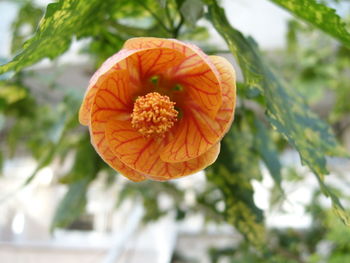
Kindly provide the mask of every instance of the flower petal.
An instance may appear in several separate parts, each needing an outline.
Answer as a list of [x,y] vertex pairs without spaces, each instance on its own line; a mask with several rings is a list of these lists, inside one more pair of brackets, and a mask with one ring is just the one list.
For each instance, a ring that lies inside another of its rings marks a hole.
[[220,82],[217,76],[207,63],[202,61],[198,66],[194,66],[190,68],[186,72],[179,74],[175,71],[173,74],[173,78],[182,85],[188,94],[202,109],[206,114],[212,118],[214,118],[222,102],[222,94]]
[[173,132],[173,137],[170,141],[164,148],[160,155],[161,159],[166,162],[181,162],[193,159],[205,152],[220,140],[228,130],[233,120],[236,96],[235,72],[231,64],[224,58],[215,56],[211,56],[210,58],[220,74],[222,86],[222,104],[217,114],[214,119],[208,116],[204,110],[197,105],[189,104],[182,118],[177,125],[177,129]]
[[130,100],[130,92],[127,92],[129,81],[129,77],[126,70],[113,70],[110,73],[102,78],[99,85],[100,87],[97,91],[92,104],[92,113],[90,122],[90,131],[92,144],[103,160],[113,168],[121,173],[133,181],[141,181],[147,179],[143,174],[136,171],[127,166],[116,157],[110,149],[105,136],[105,130],[107,119],[114,118],[117,116],[121,118],[130,116],[130,112],[131,110],[129,106],[128,100]]
[[188,161],[176,163],[170,163],[164,162],[160,159],[158,159],[157,165],[156,165],[152,174],[145,175],[149,178],[158,181],[163,181],[171,179],[174,179],[186,176],[200,171],[204,169],[213,163],[217,158],[219,154],[220,150],[220,143],[218,143],[208,150],[208,151],[196,158]]
[[231,125],[234,118],[234,114],[236,102],[236,74],[234,69],[232,65],[228,60],[223,57],[217,56],[209,56],[209,58],[215,66],[219,73],[221,78],[222,94],[222,104],[215,118],[215,119],[220,126],[224,134],[227,132]]
[[[141,171],[147,171],[151,168],[154,161],[157,157],[158,153],[158,144],[152,139],[145,138],[143,135],[138,132],[131,126],[131,122],[127,120],[128,121],[114,120],[113,119],[108,121],[106,128],[106,133],[107,139],[111,149],[118,158],[123,162],[134,169]],[[146,152],[149,153],[147,157],[143,154]]]
[[167,180],[191,174],[204,168],[216,160],[220,147],[217,145],[203,155],[196,159],[187,162],[179,163],[166,163],[160,159],[159,153],[163,146],[162,141],[150,138],[146,138],[131,127],[130,121],[111,120],[107,122],[106,132],[106,136],[111,149],[118,159],[119,159],[128,166],[144,174],[149,178],[156,180]]
[[[126,58],[137,51],[133,50],[122,50],[117,53],[105,61],[102,65],[95,73],[89,81],[89,85],[86,92],[81,106],[79,112],[79,122],[83,125],[88,125],[90,121],[90,113],[92,104],[95,96],[98,89],[98,81],[101,76],[110,70],[117,65]],[[122,68],[126,69],[126,66]]]
[[136,54],[130,57],[138,69],[141,79],[143,79],[165,71],[169,68],[177,65],[185,59],[185,56],[180,52],[172,49],[166,48],[153,48],[144,50],[140,52],[134,53]]
[[101,77],[98,84],[98,89],[94,98],[94,102],[92,108],[92,114],[95,118],[91,122],[105,121],[112,117],[118,116],[125,119],[129,117],[133,107],[133,95],[139,92],[140,87],[131,84],[128,72],[125,70],[118,70],[112,69],[109,73]]
[[91,140],[92,144],[100,156],[107,164],[120,173],[129,179],[135,182],[139,182],[147,179],[145,175],[129,167],[120,161],[110,149],[107,143],[105,135],[105,129],[104,124],[97,123],[92,126],[90,130],[91,136]]
[[150,37],[135,37],[137,38],[132,38],[127,40],[123,45],[123,49],[130,50],[138,49],[157,48],[168,48],[176,50],[182,53],[187,56],[193,54],[193,50],[186,48],[187,45],[175,39],[165,39]]
[[177,126],[169,143],[165,145],[160,155],[161,159],[166,162],[181,162],[193,159],[204,153],[220,140],[221,134],[220,127],[216,121],[207,116],[205,112],[198,106],[193,106],[185,111],[181,120],[176,124]]
[[219,74],[207,55],[202,52],[197,46],[190,44],[186,44],[175,39],[161,39],[149,37],[142,37],[138,38],[133,38],[126,41],[124,45],[124,49],[151,48],[160,47],[169,48],[181,52],[186,58],[179,64],[173,67],[168,74],[172,78],[179,81],[180,83],[184,85],[189,94],[206,112],[209,116],[214,117],[216,114],[221,104],[221,87],[219,81]]
[[81,124],[88,125],[90,117],[91,106],[99,86],[101,79],[104,75],[109,75],[112,70],[124,69],[128,71],[131,82],[136,86],[141,87],[140,80],[153,75],[164,71],[173,66],[177,65],[184,60],[184,55],[178,51],[167,48],[147,48],[149,49],[127,50],[122,50],[108,59],[96,72],[91,79],[82,104],[79,114],[79,120]]

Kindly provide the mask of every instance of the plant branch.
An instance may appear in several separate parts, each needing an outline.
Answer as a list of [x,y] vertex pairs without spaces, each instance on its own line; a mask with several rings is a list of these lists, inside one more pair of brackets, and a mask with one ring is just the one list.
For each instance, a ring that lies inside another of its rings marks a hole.
[[117,21],[115,20],[111,20],[110,23],[111,26],[118,31],[121,32],[125,33],[129,35],[140,36],[144,36],[148,34],[149,33],[149,29],[140,28],[136,27],[133,27],[121,24]]
[[159,17],[141,0],[140,2],[140,0],[136,0],[142,7],[150,13],[159,24],[166,32],[170,32],[170,31]]
[[218,54],[218,53],[231,54],[231,51],[229,50],[205,50],[205,53],[209,55]]
[[178,37],[179,33],[180,30],[185,20],[184,21],[184,17],[180,12],[180,19],[179,23],[176,27],[175,29],[174,27],[173,33],[173,37],[176,38]]
[[165,10],[165,14],[169,23],[170,28],[172,32],[175,30],[173,22],[173,18],[172,20],[169,10],[169,1],[166,2]]

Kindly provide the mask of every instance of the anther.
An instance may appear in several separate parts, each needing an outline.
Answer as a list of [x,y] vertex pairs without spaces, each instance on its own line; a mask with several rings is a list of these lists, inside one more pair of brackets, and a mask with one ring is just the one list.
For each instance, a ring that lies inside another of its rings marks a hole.
[[133,112],[131,115],[131,121],[132,127],[139,131],[139,132],[147,137],[159,136],[163,137],[166,132],[172,127],[177,120],[178,111],[175,110],[175,102],[170,101],[169,96],[163,96],[156,92],[152,92],[144,96],[141,96],[137,98],[134,104]]

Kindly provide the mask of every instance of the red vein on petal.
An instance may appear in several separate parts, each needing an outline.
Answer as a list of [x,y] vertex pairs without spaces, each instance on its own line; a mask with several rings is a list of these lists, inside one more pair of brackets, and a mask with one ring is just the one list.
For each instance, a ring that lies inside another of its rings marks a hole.
[[144,75],[146,76],[150,71],[157,63],[161,57],[163,53],[162,50],[159,50],[159,53],[152,63],[148,68]]
[[144,151],[150,147],[153,141],[152,140],[148,140],[150,141],[142,148],[141,149],[138,153],[138,154],[134,162],[134,165],[136,165],[136,164],[139,160],[141,156],[144,152]]
[[191,87],[191,88],[207,95],[217,95],[219,92],[218,91],[214,92],[210,92],[202,89],[193,85],[188,82],[184,81],[182,81],[182,83],[187,85]]

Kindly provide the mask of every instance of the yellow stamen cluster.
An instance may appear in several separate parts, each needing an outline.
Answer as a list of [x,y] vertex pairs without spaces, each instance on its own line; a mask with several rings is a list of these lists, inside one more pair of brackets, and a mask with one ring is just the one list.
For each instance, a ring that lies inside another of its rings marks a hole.
[[131,119],[132,127],[138,130],[142,134],[148,137],[158,136],[163,137],[165,132],[167,132],[174,124],[177,120],[178,112],[174,109],[175,102],[170,101],[169,96],[163,96],[156,92],[152,92],[144,96],[141,96],[137,98],[134,104],[133,112],[131,115]]

